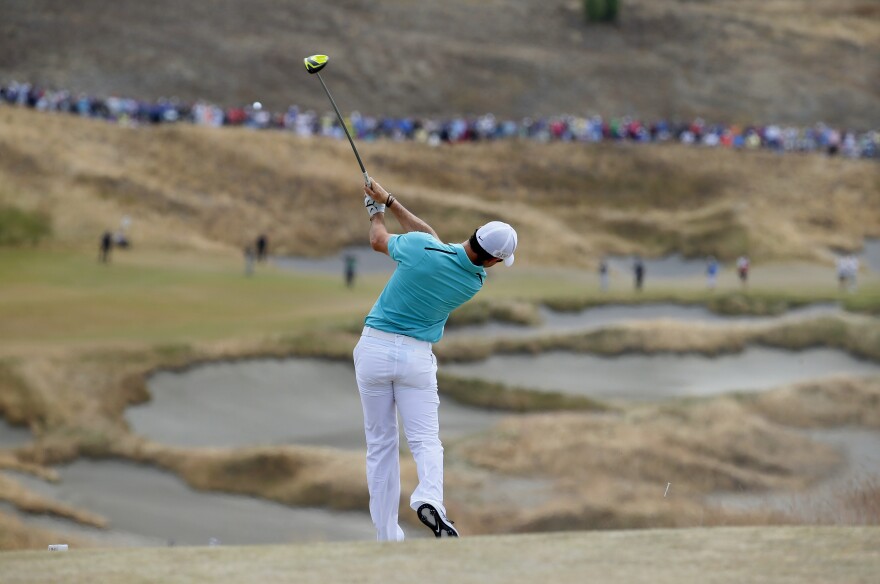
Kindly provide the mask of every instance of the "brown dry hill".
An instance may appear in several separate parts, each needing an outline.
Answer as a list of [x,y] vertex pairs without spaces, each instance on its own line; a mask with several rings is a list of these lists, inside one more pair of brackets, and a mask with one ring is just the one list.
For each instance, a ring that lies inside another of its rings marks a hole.
[[115,94],[153,99],[168,95],[232,105],[260,100],[277,111],[293,103],[326,111],[327,102],[317,82],[303,72],[302,57],[319,51],[333,56],[327,79],[343,108],[375,114],[412,115],[493,112],[504,117],[564,113],[634,114],[646,118],[703,116],[711,120],[760,123],[774,121],[810,124],[820,121],[866,129],[877,126],[880,107],[880,2],[874,0],[622,0],[619,26],[585,25],[580,0],[446,0],[440,3],[397,0],[323,2],[319,0],[197,0],[193,2],[120,0],[6,0],[0,4],[0,81],[18,79],[100,95]]
[[[763,262],[773,259],[829,260],[831,248],[857,249],[865,236],[880,236],[880,167],[874,162],[755,152],[734,152],[677,146],[661,147],[500,142],[433,148],[425,145],[379,142],[360,145],[368,169],[411,209],[429,221],[446,241],[463,241],[476,225],[496,217],[516,225],[523,243],[520,261],[588,266],[604,253],[664,254],[677,251],[693,257],[711,253],[725,260],[746,252]],[[262,230],[271,234],[275,253],[322,255],[348,244],[365,245],[367,229],[358,169],[347,142],[324,139],[304,139],[283,132],[201,128],[189,125],[134,128],[10,107],[0,107],[0,203],[41,210],[51,216],[57,243],[93,247],[99,232],[116,227],[124,214],[135,219],[132,234],[138,245],[165,248],[238,248]]]

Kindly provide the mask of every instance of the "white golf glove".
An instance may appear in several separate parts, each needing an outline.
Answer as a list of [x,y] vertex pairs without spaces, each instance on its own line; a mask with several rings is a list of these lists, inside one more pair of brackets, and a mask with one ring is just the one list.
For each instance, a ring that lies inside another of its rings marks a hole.
[[375,201],[369,196],[365,194],[364,201],[365,208],[366,208],[370,218],[371,218],[377,213],[384,213],[386,205],[384,204],[380,204]]

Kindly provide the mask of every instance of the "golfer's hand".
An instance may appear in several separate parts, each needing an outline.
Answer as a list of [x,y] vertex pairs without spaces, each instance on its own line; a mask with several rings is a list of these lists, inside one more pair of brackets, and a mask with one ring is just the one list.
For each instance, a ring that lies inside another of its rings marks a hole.
[[386,205],[389,195],[389,194],[376,180],[371,178],[371,184],[368,186],[365,185],[364,190],[365,194],[379,204]]
[[384,213],[386,207],[384,204],[380,204],[375,201],[369,196],[365,194],[364,201],[364,205],[371,220],[375,214],[380,213]]

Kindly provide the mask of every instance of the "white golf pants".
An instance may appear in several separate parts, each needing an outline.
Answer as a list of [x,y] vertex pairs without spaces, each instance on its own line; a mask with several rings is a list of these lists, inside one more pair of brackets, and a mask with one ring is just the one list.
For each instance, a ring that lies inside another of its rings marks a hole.
[[410,500],[413,510],[423,503],[432,503],[445,514],[443,503],[443,449],[439,437],[438,407],[439,403],[436,375],[437,367],[430,343],[365,327],[354,353],[356,377],[363,408],[367,449],[366,468],[370,499],[370,513],[380,541],[404,540],[404,534],[398,523],[400,491],[399,434],[397,416],[399,410],[407,441],[416,464],[419,483]]

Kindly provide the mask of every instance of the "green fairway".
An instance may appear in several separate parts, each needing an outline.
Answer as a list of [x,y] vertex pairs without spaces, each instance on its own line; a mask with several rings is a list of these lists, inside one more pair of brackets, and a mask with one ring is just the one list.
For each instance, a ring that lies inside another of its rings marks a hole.
[[345,289],[340,278],[318,275],[293,274],[261,266],[252,277],[245,277],[241,264],[223,256],[126,255],[117,253],[112,264],[104,265],[82,253],[41,251],[0,251],[0,344],[103,342],[121,341],[176,342],[232,336],[283,332],[307,326],[347,322],[368,310],[382,283],[375,279],[365,278],[356,290]]
[[[0,343],[9,350],[121,343],[173,343],[274,334],[357,324],[366,314],[388,277],[382,274],[361,277],[353,290],[344,287],[341,275],[289,272],[270,266],[259,266],[253,276],[245,277],[242,262],[229,255],[188,252],[132,251],[115,253],[112,264],[100,264],[91,253],[37,249],[0,251]],[[880,297],[876,283],[868,283],[858,294],[841,296],[833,286],[819,283],[814,275],[744,293],[732,282],[711,293],[702,288],[699,279],[661,282],[640,293],[633,292],[628,281],[621,278],[610,293],[600,293],[592,273],[557,268],[539,269],[522,266],[512,269],[493,269],[484,290],[467,309],[471,317],[494,300],[542,301],[557,309],[573,310],[599,304],[645,302],[705,303],[718,312],[772,313],[805,303],[842,299],[851,307],[872,312]]]
[[[42,250],[2,250],[0,260],[0,343],[11,347],[41,344],[68,345],[125,342],[169,343],[281,333],[358,323],[370,308],[387,280],[387,274],[361,276],[353,290],[345,287],[341,276],[286,271],[270,266],[259,266],[251,278],[244,275],[243,263],[228,255],[147,251],[116,252],[110,264],[100,264],[93,255],[82,252]],[[567,276],[537,277],[533,271],[521,270],[505,274],[496,269],[479,299],[523,297],[528,299],[580,296],[585,288],[582,274],[570,271]]]

